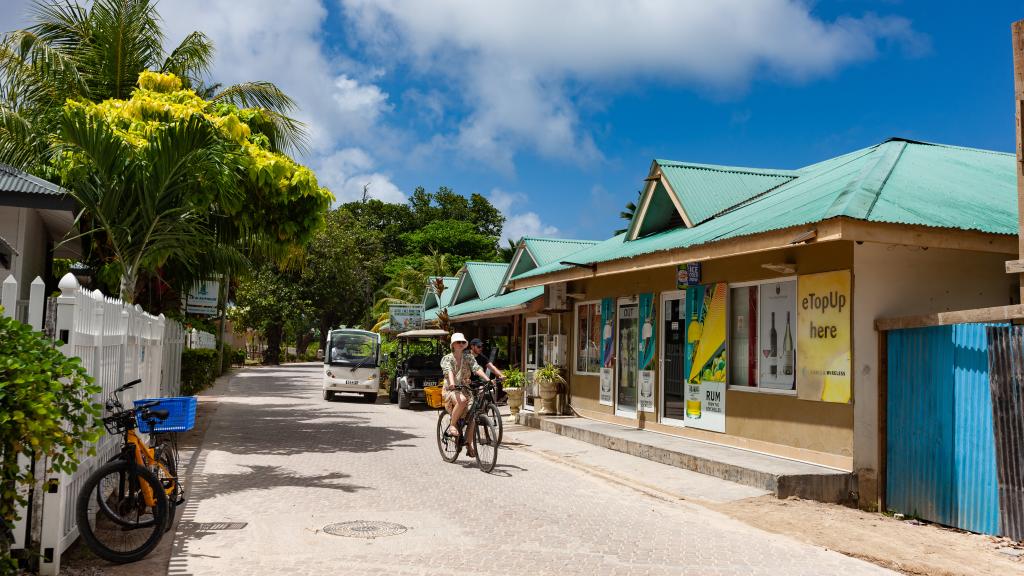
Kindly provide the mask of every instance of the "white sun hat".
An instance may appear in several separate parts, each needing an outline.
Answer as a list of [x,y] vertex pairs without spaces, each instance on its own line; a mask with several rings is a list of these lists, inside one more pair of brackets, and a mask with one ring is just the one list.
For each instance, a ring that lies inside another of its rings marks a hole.
[[457,333],[452,334],[450,341],[451,343],[460,342],[464,343],[468,343],[463,333],[459,332],[455,332]]

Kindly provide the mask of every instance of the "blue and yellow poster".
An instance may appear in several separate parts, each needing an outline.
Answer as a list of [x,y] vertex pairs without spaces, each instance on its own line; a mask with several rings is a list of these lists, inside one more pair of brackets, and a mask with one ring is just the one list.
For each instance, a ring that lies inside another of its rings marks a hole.
[[613,383],[615,359],[614,335],[615,331],[615,300],[611,298],[604,298],[601,302],[601,320],[600,379],[599,402],[604,405],[613,405]]
[[639,294],[639,323],[640,329],[638,334],[639,342],[638,348],[639,394],[638,410],[653,413],[655,409],[654,392],[654,368],[653,364],[656,344],[655,329],[656,323],[654,307],[654,293]]
[[726,302],[728,290],[727,283],[713,284],[688,287],[686,300],[687,316],[685,365],[686,381],[686,402],[685,425],[720,432],[725,432],[725,398],[727,355],[726,338],[727,319]]

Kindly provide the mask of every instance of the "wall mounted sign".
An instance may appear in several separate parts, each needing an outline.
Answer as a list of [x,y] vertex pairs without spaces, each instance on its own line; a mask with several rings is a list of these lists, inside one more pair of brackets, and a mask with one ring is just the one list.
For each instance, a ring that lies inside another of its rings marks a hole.
[[654,356],[656,344],[655,330],[656,322],[654,308],[654,293],[639,294],[639,343],[638,350],[639,390],[638,411],[651,413],[655,412],[654,387]]
[[798,277],[797,314],[797,347],[798,397],[802,399],[842,403],[848,403],[851,398],[851,311],[852,299],[850,270],[839,271]]
[[686,345],[686,401],[685,426],[720,432],[725,432],[725,397],[727,354],[726,338],[727,326],[726,301],[728,290],[727,284],[718,284],[693,286],[687,289],[686,306],[687,310]]
[[604,298],[601,302],[601,317],[600,384],[599,402],[603,405],[613,405],[613,388],[615,357],[615,343],[614,339],[615,327],[615,298]]

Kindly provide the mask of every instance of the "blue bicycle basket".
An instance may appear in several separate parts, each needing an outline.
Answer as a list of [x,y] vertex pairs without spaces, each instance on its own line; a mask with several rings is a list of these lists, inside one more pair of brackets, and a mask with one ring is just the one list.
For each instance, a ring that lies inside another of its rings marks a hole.
[[155,422],[152,428],[149,422],[144,421],[137,411],[136,418],[139,431],[145,433],[158,432],[181,432],[191,430],[195,424],[197,401],[195,396],[182,396],[177,397],[141,399],[134,401],[134,405],[138,407],[147,403],[156,401],[158,404],[150,407],[151,410],[166,410],[170,413],[165,420]]

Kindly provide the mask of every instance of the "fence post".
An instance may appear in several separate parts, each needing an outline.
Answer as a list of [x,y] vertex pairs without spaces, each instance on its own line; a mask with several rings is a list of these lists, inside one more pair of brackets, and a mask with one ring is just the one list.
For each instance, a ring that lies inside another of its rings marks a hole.
[[[65,503],[64,491],[69,483],[69,478],[62,472],[44,481],[43,512],[41,520],[40,539],[41,557],[39,570],[41,576],[55,576],[59,571],[62,543],[64,533]],[[75,318],[76,294],[79,289],[79,283],[71,273],[67,273],[58,284],[62,295],[57,298],[56,327],[56,336],[63,342],[62,351],[66,356],[70,356],[73,349],[72,337]]]
[[4,281],[0,290],[0,305],[4,308],[3,313],[3,317],[16,318],[16,312],[18,296],[18,289],[17,282],[13,274],[9,274]]
[[45,302],[45,283],[41,278],[37,276],[30,285],[30,294],[28,314],[28,324],[32,327],[34,331],[41,331],[43,328],[43,314]]

